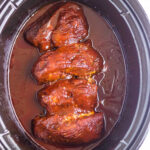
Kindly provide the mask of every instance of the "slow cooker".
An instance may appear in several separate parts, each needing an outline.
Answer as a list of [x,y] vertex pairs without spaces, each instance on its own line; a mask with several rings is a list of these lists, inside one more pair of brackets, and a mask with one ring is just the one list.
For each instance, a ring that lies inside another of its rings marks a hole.
[[[150,36],[149,23],[144,11],[138,1],[130,0],[75,0],[88,6],[98,12],[100,11],[110,22],[110,23],[115,25],[114,29],[118,35],[119,39],[121,42],[122,47],[126,65],[127,79],[127,86],[125,100],[121,114],[119,120],[107,138],[103,140],[101,144],[91,149],[100,150],[124,150],[128,149],[133,150],[138,149],[142,142],[145,136],[148,126],[150,119],[150,77]],[[55,2],[58,0],[2,0],[0,3],[0,149],[5,150],[27,150],[40,149],[25,133],[16,116],[12,105],[9,87],[9,63],[13,45],[20,30],[24,23],[30,18],[33,13],[41,7],[49,3]]]

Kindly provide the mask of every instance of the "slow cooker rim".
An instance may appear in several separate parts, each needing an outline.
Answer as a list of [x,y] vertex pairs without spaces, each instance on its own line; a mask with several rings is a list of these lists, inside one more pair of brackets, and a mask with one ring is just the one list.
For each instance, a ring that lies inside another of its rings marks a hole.
[[[136,19],[137,22],[143,34],[146,46],[147,46],[147,64],[150,64],[150,31],[149,33],[150,24],[149,19],[148,19],[146,14],[143,8],[138,1],[126,0],[128,1],[124,1],[124,2],[129,8]],[[144,114],[145,114],[143,120],[144,120],[143,123],[139,129],[139,131],[138,133],[130,143],[127,149],[138,149],[141,145],[145,138],[147,133],[148,133],[149,128],[148,127],[150,124],[150,87],[147,83],[147,95],[148,104]],[[148,70],[147,75],[148,77],[150,76],[150,69],[148,68],[146,69]],[[149,77],[148,79],[149,82],[148,83],[150,83],[150,79]],[[142,13],[139,13],[140,12]]]

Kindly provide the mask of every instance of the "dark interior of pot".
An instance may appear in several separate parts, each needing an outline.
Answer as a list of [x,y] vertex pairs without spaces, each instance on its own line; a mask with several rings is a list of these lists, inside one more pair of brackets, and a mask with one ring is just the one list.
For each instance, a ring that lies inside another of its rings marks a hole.
[[[144,115],[138,116],[137,109],[140,113],[139,106],[143,106],[143,112],[147,112],[147,94],[143,93],[142,89],[144,88],[147,89],[148,78],[147,77],[147,66],[146,49],[143,38],[140,34],[141,34],[138,24],[132,17],[136,18],[132,13],[130,9],[128,4],[123,2],[118,1],[96,0],[76,0],[76,1],[89,7],[106,19],[108,23],[113,30],[121,47],[122,52],[125,64],[126,72],[126,90],[122,110],[117,122],[111,131],[103,140],[99,141],[93,145],[90,145],[83,149],[99,149],[104,150],[117,149],[121,149],[130,148],[137,133],[141,127]],[[12,3],[10,3],[10,8],[11,8],[15,7],[14,11],[10,18],[6,16],[9,16],[9,10],[6,14],[5,18],[8,20],[1,34],[1,41],[0,46],[3,51],[0,51],[2,69],[0,70],[2,75],[0,90],[2,91],[0,96],[1,106],[1,126],[0,130],[2,134],[2,138],[6,142],[1,142],[3,147],[7,149],[20,149],[25,150],[36,149],[40,149],[39,145],[36,144],[30,136],[24,129],[22,125],[19,121],[13,106],[10,88],[9,75],[9,66],[13,48],[15,42],[20,32],[24,25],[31,16],[40,8],[46,5],[58,1],[50,0],[38,0],[34,1],[24,1],[21,5],[17,7],[17,3],[12,7]],[[137,119],[140,122],[136,122]],[[133,120],[135,121],[133,125]],[[95,30],[99,30],[98,28]]]

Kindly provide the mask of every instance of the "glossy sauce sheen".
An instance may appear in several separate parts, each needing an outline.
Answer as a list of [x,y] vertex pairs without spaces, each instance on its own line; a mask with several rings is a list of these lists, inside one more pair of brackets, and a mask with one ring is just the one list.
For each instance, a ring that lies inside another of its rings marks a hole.
[[[103,73],[99,73],[98,75],[94,76],[94,78],[97,82],[98,86],[98,104],[96,108],[95,107],[96,111],[103,111],[105,116],[105,136],[108,135],[111,130],[115,124],[119,117],[123,102],[125,93],[126,78],[125,71],[125,67],[121,50],[119,43],[113,31],[103,17],[102,17],[91,9],[83,5],[84,13],[87,19],[90,28],[89,32],[89,36],[88,38],[92,40],[93,46],[103,57],[105,63]],[[55,150],[55,149],[59,150],[64,149],[71,150],[91,149],[95,143],[85,146],[73,148],[64,148],[46,144],[39,140],[33,137],[31,130],[31,121],[35,116],[39,114],[43,114],[43,109],[40,105],[36,98],[36,92],[40,90],[44,86],[37,85],[36,81],[32,78],[31,73],[32,67],[33,65],[40,55],[38,49],[34,47],[28,43],[24,40],[23,34],[27,26],[35,20],[45,12],[52,5],[48,5],[37,11],[35,15],[28,20],[24,27],[21,31],[17,39],[13,49],[10,66],[10,87],[11,95],[14,107],[17,115],[22,125],[32,139],[39,145],[46,149],[51,150]]]

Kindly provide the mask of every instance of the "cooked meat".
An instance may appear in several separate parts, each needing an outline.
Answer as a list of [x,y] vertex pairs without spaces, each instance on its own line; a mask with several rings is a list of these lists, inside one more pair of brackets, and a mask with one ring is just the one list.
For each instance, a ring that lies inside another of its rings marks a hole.
[[64,145],[78,145],[88,143],[93,141],[101,137],[102,133],[103,125],[103,115],[104,114],[100,113],[88,112],[90,113],[82,114],[70,114],[62,116],[57,115],[45,117],[39,118],[41,117],[36,117],[33,121],[33,132],[36,137],[43,140],[48,143]]
[[[78,5],[74,3],[70,2],[66,3],[58,3],[49,9],[39,18],[28,27],[25,32],[25,39],[36,47],[37,47],[42,51],[49,50],[53,48],[54,47],[53,43],[54,42],[56,47],[57,46],[61,46],[73,43],[76,43],[86,37],[88,33],[88,27],[87,22],[84,16],[82,8]],[[55,29],[56,27],[56,30],[53,35],[53,42],[52,41],[52,34]],[[68,11],[70,13],[67,15]]]
[[32,127],[34,135],[38,138],[48,143],[64,145],[76,145],[85,144],[96,140],[101,137],[103,129],[104,123],[103,113],[95,113],[95,108],[97,104],[97,86],[95,80],[90,77],[101,71],[103,67],[103,59],[99,53],[93,48],[90,40],[83,42],[83,40],[88,36],[88,25],[81,6],[72,2],[65,3],[59,3],[50,8],[45,14],[36,21],[25,31],[25,39],[34,45],[44,51],[53,49],[54,47],[59,49],[52,51],[48,51],[39,58],[33,67],[32,74],[39,83],[45,83],[54,81],[58,81],[50,84],[38,92],[38,98],[42,106],[46,108],[47,112],[46,116],[42,117],[39,116],[34,118],[32,122]]
[[61,80],[52,85],[50,85],[39,91],[38,96],[39,99],[43,107],[44,105],[51,115],[53,113],[65,114],[68,110],[69,109],[71,111],[80,111],[84,112],[85,110],[90,111],[94,110],[95,106],[96,108],[97,100],[97,86],[94,80],[93,80],[90,82],[84,79],[73,79],[69,80]]
[[63,7],[62,11],[60,11],[60,16],[59,14],[58,22],[56,28],[52,34],[52,39],[56,47],[60,47],[75,43],[77,43],[82,40],[86,38],[88,34],[88,26],[87,21],[85,17],[82,9],[81,6],[78,5],[74,3],[66,3]]
[[55,28],[57,21],[56,22],[58,15],[57,11],[60,6],[62,6],[63,3],[59,3],[53,6],[44,13],[43,15],[30,25],[29,26],[26,30],[24,35],[26,40],[32,44],[37,47],[41,50],[48,50],[52,48],[53,48],[53,44],[51,40],[52,32]]
[[101,71],[103,66],[103,60],[100,54],[99,54],[93,49],[90,41],[88,41],[84,43],[73,44],[68,46],[66,46],[59,48],[55,51],[50,51],[42,55],[39,59],[34,66],[32,71],[33,75],[39,83],[45,83],[49,81],[55,81],[59,79],[63,79],[72,76],[84,77],[85,78]]

